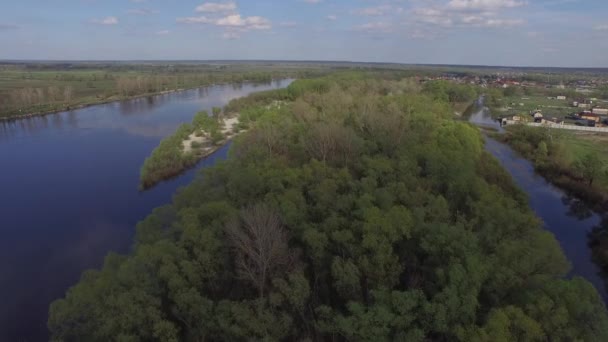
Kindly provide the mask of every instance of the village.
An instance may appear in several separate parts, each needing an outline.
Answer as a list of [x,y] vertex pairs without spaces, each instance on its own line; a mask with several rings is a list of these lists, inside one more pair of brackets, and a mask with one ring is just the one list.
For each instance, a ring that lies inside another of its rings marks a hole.
[[[577,130],[608,131],[608,101],[602,100],[595,98],[580,98],[572,101],[569,108],[570,113],[563,115],[558,114],[563,112],[564,107],[554,106],[538,105],[537,108],[521,114],[502,116],[498,118],[499,123],[503,126],[514,124],[528,124],[534,126],[544,125],[567,129]],[[548,97],[549,100],[563,101],[567,100],[566,96],[561,95],[554,98]],[[525,106],[523,102],[516,104],[522,107]],[[596,130],[587,128],[604,128]],[[509,106],[506,110],[513,110]]]
[[433,80],[443,80],[461,84],[469,84],[480,88],[482,93],[486,95],[486,103],[491,108],[492,114],[502,126],[517,124],[526,124],[532,126],[546,126],[574,130],[587,131],[608,132],[608,78],[586,73],[565,77],[556,73],[528,72],[514,72],[506,71],[487,74],[449,73],[436,77],[428,77],[420,81],[425,82]]

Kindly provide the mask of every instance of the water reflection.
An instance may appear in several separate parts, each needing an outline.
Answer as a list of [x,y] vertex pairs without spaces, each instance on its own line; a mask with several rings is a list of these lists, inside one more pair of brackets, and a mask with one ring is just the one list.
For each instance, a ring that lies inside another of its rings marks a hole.
[[123,101],[118,103],[118,107],[120,114],[125,116],[141,114],[145,114],[155,107],[161,106],[165,103],[170,100],[170,97],[161,95],[159,96],[150,96],[146,97],[138,98],[131,100]]
[[604,281],[604,288],[608,293],[608,214],[604,214],[600,223],[588,234],[589,244],[589,248],[591,248],[593,260],[600,269],[600,275]]

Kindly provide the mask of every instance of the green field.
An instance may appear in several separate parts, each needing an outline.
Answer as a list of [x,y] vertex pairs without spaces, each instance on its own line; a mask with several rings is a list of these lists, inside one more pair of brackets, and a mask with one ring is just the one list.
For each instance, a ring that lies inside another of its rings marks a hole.
[[[565,148],[567,160],[573,165],[580,157],[590,153],[597,155],[604,165],[608,166],[608,135],[600,133],[575,132],[564,132],[562,139],[563,145]],[[608,192],[608,173],[605,172],[598,180],[598,185],[601,185],[606,192]]]
[[501,102],[506,110],[501,111],[501,115],[529,115],[530,111],[541,110],[544,116],[551,118],[556,117],[561,119],[568,114],[579,111],[579,109],[571,106],[573,100],[571,99],[564,100],[550,99],[546,96],[537,95],[529,96],[522,95],[524,96],[511,96],[503,98]]

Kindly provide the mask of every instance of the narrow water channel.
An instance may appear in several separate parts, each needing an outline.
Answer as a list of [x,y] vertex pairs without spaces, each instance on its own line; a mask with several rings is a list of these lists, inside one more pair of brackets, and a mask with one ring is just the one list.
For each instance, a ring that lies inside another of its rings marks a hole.
[[[550,183],[541,176],[535,173],[533,164],[520,156],[508,146],[486,136],[486,150],[499,160],[502,165],[511,175],[516,183],[529,197],[530,206],[539,218],[543,220],[545,229],[553,233],[559,242],[571,264],[572,269],[569,276],[582,276],[594,285],[604,300],[608,302],[608,296],[604,280],[601,275],[601,270],[592,260],[591,250],[588,244],[588,235],[591,230],[601,224],[601,216],[589,210],[584,210],[584,214],[581,214],[581,202],[567,194]],[[483,106],[481,99],[471,110],[469,121],[479,126],[490,127],[501,130],[500,125],[492,118],[488,109]]]
[[[46,116],[0,123],[0,302],[0,341],[48,341],[46,322],[50,302],[64,295],[69,286],[77,282],[83,270],[100,267],[106,254],[110,251],[126,253],[132,244],[136,224],[157,207],[169,203],[177,188],[188,184],[196,176],[196,168],[143,193],[138,192],[139,170],[144,160],[163,138],[173,132],[181,123],[190,122],[197,111],[225,105],[232,99],[245,96],[252,92],[285,87],[292,81],[284,80],[266,84],[221,85],[107,104]],[[224,159],[228,150],[227,145],[199,164],[197,169],[214,164],[217,159]]]

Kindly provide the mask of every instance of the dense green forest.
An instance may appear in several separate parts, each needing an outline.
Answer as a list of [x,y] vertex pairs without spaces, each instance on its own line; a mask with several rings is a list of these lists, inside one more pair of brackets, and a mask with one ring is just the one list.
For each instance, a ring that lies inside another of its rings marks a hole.
[[[175,195],[172,204],[157,209],[137,227],[137,237],[131,255],[109,255],[102,270],[88,270],[64,298],[52,303],[48,325],[54,341],[352,340],[357,341],[604,341],[608,340],[608,317],[605,306],[593,286],[581,278],[565,279],[569,265],[557,242],[532,213],[523,194],[494,158],[484,151],[480,131],[465,122],[454,121],[448,95],[440,95],[445,89],[421,89],[417,82],[363,74],[342,74],[321,79],[295,81],[288,89],[251,96],[228,105],[249,119],[250,129],[235,140],[228,160],[209,169]],[[268,106],[275,101],[285,101],[285,106]]]

